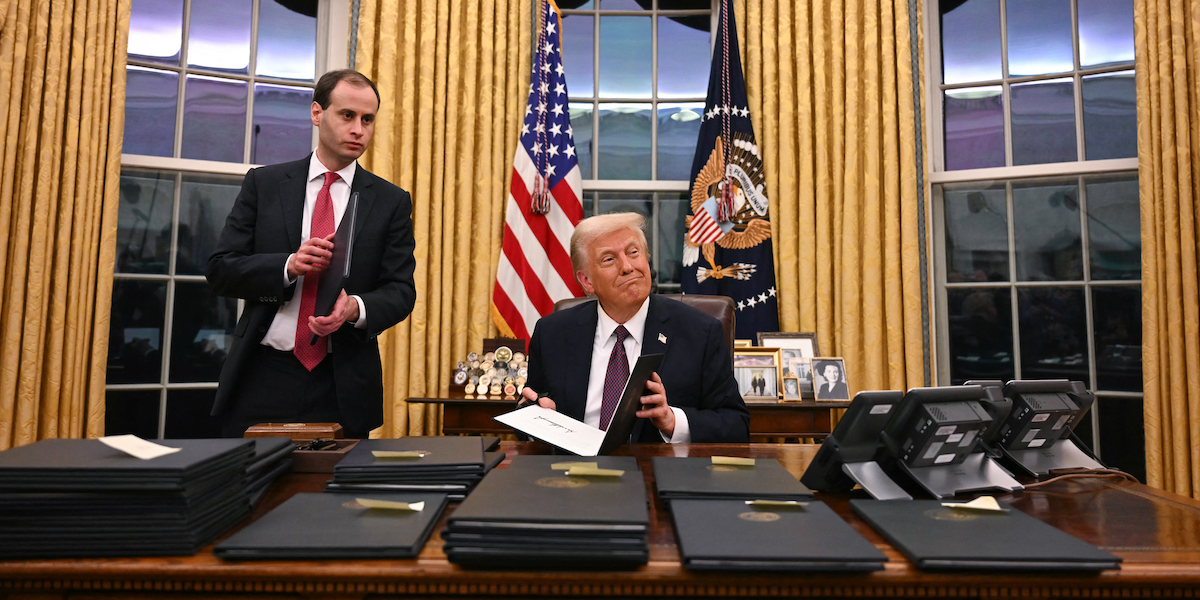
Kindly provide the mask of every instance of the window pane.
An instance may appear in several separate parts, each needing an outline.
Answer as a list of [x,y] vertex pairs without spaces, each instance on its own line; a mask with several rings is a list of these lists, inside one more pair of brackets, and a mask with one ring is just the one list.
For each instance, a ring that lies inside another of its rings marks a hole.
[[257,75],[303,81],[313,81],[315,69],[317,13],[318,4],[316,0],[289,0],[286,7],[278,0],[262,0],[260,4],[257,38],[256,71]]
[[123,153],[169,157],[173,156],[178,92],[178,74],[128,65],[126,88],[126,115],[124,129]]
[[704,111],[704,103],[658,104],[657,171],[657,178],[661,180],[687,180],[690,176],[690,171],[693,161],[701,123],[701,115]]
[[1071,6],[1069,0],[1005,0],[1008,49],[1008,67],[1010,76],[1016,77],[1072,71],[1074,67]]
[[[658,0],[658,10],[711,10],[713,5],[711,0]],[[709,19],[709,15],[704,15],[697,18]]]
[[1011,85],[1012,103],[1011,111],[1012,127],[1013,165],[1022,165],[1074,161],[1078,160],[1076,138],[1074,83],[1069,78],[1036,83]]
[[651,71],[652,50],[651,43],[651,20],[647,17],[619,16],[601,17],[600,30],[599,84],[600,97],[613,98],[650,98],[652,90]]
[[562,24],[563,30],[561,38],[563,61],[569,94],[573,97],[592,97],[594,93],[594,17],[587,15],[563,15]]
[[601,104],[599,116],[599,146],[598,155],[599,179],[649,180],[651,176],[651,124],[652,113],[649,104]]
[[216,418],[209,415],[215,398],[216,389],[200,389],[198,390],[170,390],[168,394],[164,438],[169,439],[184,439],[213,438],[221,436],[220,421]]
[[581,200],[583,206],[584,214],[584,218],[590,217],[595,215],[595,197],[598,192],[583,192]]
[[171,222],[173,209],[175,180],[173,173],[149,171],[123,170],[120,182],[120,188],[115,273],[149,273],[168,274],[171,244]]
[[1134,39],[1133,0],[1089,0],[1078,4],[1081,62],[1083,68],[1104,66],[1134,61]]
[[110,317],[109,352],[107,364],[107,383],[158,383],[160,379],[162,356],[161,351],[167,283],[118,279],[114,283]]
[[1082,83],[1086,159],[1091,160],[1137,157],[1136,79],[1133,70],[1124,72],[1084,77]]
[[192,3],[188,45],[188,66],[246,75],[249,71],[250,44],[252,19],[252,0],[206,0]]
[[1075,185],[1038,185],[1013,186],[1013,205],[1017,279],[1023,281],[1048,281],[1081,280],[1083,275],[1078,189]]
[[182,45],[183,0],[132,0],[128,40],[128,58],[131,60],[178,66]]
[[1001,51],[999,5],[998,0],[940,0],[942,26],[941,30],[943,73],[943,83],[950,84],[994,80],[1001,79]]
[[157,439],[160,408],[160,392],[156,390],[122,391],[108,390],[105,396],[105,435],[122,435],[129,434],[136,435],[144,439]]
[[1086,181],[1090,268],[1092,280],[1129,280],[1141,278],[1140,248],[1141,243],[1139,191],[1136,177]]
[[180,204],[176,262],[176,275],[202,275],[204,266],[215,245],[240,189],[241,178],[212,176],[185,176],[182,183]]
[[1136,477],[1142,482],[1146,482],[1145,452],[1144,411],[1142,398],[1121,398],[1107,397],[1099,395],[1094,405],[1099,421],[1099,431],[1101,460],[1108,466],[1122,470]]
[[[598,214],[606,214],[624,212],[633,212],[641,214],[649,220],[652,216],[653,206],[651,193],[625,192],[598,192]],[[646,232],[648,242],[650,238],[650,233]]]
[[1031,288],[1018,290],[1018,301],[1021,355],[1021,379],[1064,379],[1088,381],[1089,375],[1084,298],[1082,288]]
[[593,104],[571,103],[569,107],[571,126],[576,150],[576,154],[582,179],[594,179],[592,164],[593,112]]
[[[708,73],[710,64],[710,20],[708,16],[698,17],[658,17],[658,69],[657,94],[659,98],[703,98],[706,94],[708,81],[704,74]],[[692,24],[702,24],[704,28],[692,28]]]
[[255,83],[254,126],[251,136],[251,151],[250,164],[273,164],[301,159],[313,149],[311,111],[313,92],[311,88],[301,88]]
[[237,316],[237,302],[235,298],[215,296],[205,282],[177,282],[174,302],[171,354],[170,379],[172,383],[180,382],[217,381],[225,357],[231,342]]
[[945,142],[946,170],[955,170],[1005,166],[1004,120],[1002,91],[999,85],[961,90],[948,90],[944,95]]
[[945,226],[947,281],[951,283],[970,282],[996,282],[1009,280],[1007,211],[1004,187],[994,188],[945,190],[944,194],[945,204]]
[[[599,8],[602,10],[644,10],[637,0],[601,0]],[[647,7],[649,4],[647,1]]]
[[657,256],[655,262],[657,266],[657,282],[669,284],[680,284],[682,280],[682,251],[684,246],[685,218],[690,212],[690,194],[681,192],[677,194],[667,193],[659,193],[657,222],[659,241]]
[[1009,289],[947,289],[947,298],[949,337],[949,354],[951,358],[951,384],[956,385],[972,379],[998,379],[1006,381],[1014,378],[1011,297]]
[[1092,304],[1097,363],[1097,383],[1100,390],[1143,392],[1142,379],[1142,336],[1141,291],[1140,287],[1094,287],[1092,294]]
[[181,156],[187,158],[239,163],[243,162],[247,93],[247,83],[202,76],[188,75],[186,85]]

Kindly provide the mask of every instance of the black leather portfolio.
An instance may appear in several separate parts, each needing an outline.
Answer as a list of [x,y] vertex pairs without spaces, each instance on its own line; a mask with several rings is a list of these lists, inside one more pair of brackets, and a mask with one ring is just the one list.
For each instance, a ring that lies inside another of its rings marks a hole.
[[711,458],[653,457],[652,464],[657,492],[662,499],[670,501],[682,498],[721,498],[785,500],[804,500],[812,498],[812,492],[792,475],[775,459],[757,459],[753,465],[742,466],[713,464]]
[[552,467],[580,463],[585,464],[594,463],[598,469],[612,469],[630,472],[641,472],[636,458],[629,456],[592,456],[584,457],[568,455],[516,455],[507,468],[512,469],[532,469],[553,472]]
[[671,502],[671,511],[683,563],[686,568],[702,570],[866,571],[881,570],[886,557],[822,502],[812,501],[803,506],[750,506],[744,500],[678,499]]
[[[412,473],[416,472],[461,473],[482,473],[484,469],[483,444],[480,437],[428,436],[411,436],[395,439],[362,439],[335,467],[335,478],[360,473]],[[374,451],[420,453],[420,456],[390,458],[374,456]]]
[[940,500],[896,500],[884,501],[856,499],[850,501],[852,509],[920,568],[935,569],[1070,570],[1094,571],[1119,568],[1120,558],[1057,529],[1003,503],[1004,513],[943,507]]
[[231,560],[282,559],[328,560],[333,559],[412,558],[420,552],[447,503],[445,494],[362,494],[361,498],[407,503],[424,502],[424,508],[420,512],[365,507],[355,497],[340,494],[302,493],[294,496],[264,516],[219,544],[213,550],[215,556]]

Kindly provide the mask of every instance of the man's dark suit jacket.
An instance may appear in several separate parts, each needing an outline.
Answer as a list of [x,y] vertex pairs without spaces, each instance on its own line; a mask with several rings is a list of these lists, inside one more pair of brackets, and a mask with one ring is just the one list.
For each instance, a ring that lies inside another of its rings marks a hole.
[[[359,329],[348,323],[330,336],[332,352],[325,360],[332,360],[337,394],[345,428],[361,432],[383,425],[382,372],[376,336],[409,315],[415,303],[412,209],[409,193],[363,169],[360,164],[353,179],[351,194],[359,193],[350,275],[343,285],[347,295],[360,295],[366,308],[366,329]],[[217,294],[245,299],[245,306],[221,373],[212,415],[218,416],[230,408],[240,378],[254,376],[251,351],[260,344],[279,308],[297,292],[297,285],[284,285],[286,259],[300,247],[306,184],[310,158],[299,161],[253,169],[247,175],[205,271],[208,282]]]
[[[747,442],[749,438],[749,414],[739,392],[731,367],[730,351],[720,322],[705,313],[677,301],[651,294],[642,347],[642,354],[665,354],[658,372],[664,384],[668,403],[683,410],[688,418],[692,443]],[[555,403],[558,411],[581,421],[584,417],[593,343],[598,322],[597,303],[591,301],[542,317],[536,325],[529,348],[529,372],[526,385],[539,393],[546,392]],[[630,438],[639,442],[663,442],[660,433],[647,419],[639,419]]]

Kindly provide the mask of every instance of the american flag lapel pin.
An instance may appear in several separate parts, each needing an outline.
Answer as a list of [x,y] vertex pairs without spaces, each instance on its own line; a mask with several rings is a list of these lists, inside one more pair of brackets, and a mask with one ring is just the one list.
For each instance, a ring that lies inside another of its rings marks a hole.
[[667,338],[664,333],[659,333],[658,337],[658,341],[661,343],[665,344],[667,342]]

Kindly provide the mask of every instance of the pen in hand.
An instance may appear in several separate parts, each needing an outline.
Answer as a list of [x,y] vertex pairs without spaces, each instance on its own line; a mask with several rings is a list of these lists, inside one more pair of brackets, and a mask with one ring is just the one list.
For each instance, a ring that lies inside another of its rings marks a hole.
[[540,399],[549,397],[549,394],[546,392],[542,392],[537,395],[537,399],[523,398],[521,402],[519,402],[517,408],[523,408],[532,405],[536,404],[540,406]]

